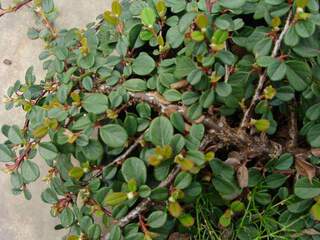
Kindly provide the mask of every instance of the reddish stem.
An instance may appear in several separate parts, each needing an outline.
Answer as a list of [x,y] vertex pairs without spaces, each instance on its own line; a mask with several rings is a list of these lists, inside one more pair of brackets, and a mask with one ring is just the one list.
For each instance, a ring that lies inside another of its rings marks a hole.
[[22,1],[21,3],[19,3],[13,7],[8,9],[4,9],[0,8],[0,17],[8,13],[15,12],[17,11],[24,6],[33,1],[31,0],[26,0]]

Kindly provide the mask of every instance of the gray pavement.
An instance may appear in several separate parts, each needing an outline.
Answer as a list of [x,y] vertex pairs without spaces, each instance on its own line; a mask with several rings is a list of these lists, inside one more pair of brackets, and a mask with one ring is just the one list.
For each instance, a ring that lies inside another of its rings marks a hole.
[[[10,191],[10,177],[0,171],[0,188],[1,192],[0,201],[0,240],[54,240],[61,239],[64,233],[53,229],[58,221],[50,216],[50,206],[40,201],[40,197],[41,191],[46,187],[46,183],[42,182],[41,178],[31,186],[31,190],[33,197],[31,201],[24,200],[23,196],[13,196]],[[37,58],[43,47],[42,41],[30,41],[26,35],[28,28],[34,25],[35,19],[29,8],[25,7],[16,13],[8,14],[0,18],[0,98],[2,99],[8,87],[12,85],[18,79],[23,80],[26,69],[33,64],[38,79],[44,76],[41,63]],[[55,4],[59,10],[59,16],[57,20],[57,27],[60,28],[84,27],[88,23],[95,20],[96,16],[101,13],[110,6],[111,0],[55,0]],[[23,124],[24,120],[23,111],[15,110],[9,112],[5,111],[3,103],[0,103],[0,127],[4,124]],[[46,167],[44,162],[39,157],[37,161],[42,169],[42,176],[46,175]],[[8,65],[4,64],[5,59],[11,60],[12,64]],[[9,1],[9,0],[1,1],[4,7]],[[0,141],[3,141],[4,137],[0,136]]]

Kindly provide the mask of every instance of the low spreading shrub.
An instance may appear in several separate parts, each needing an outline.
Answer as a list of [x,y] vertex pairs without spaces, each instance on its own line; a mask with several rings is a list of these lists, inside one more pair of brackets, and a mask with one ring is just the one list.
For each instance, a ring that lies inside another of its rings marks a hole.
[[[45,180],[49,184],[40,197],[51,206],[51,215],[59,218],[61,222],[55,229],[69,229],[68,240],[87,239],[135,240],[166,239],[320,239],[320,183],[319,179],[320,149],[320,25],[319,2],[315,0],[159,0],[112,1],[112,10],[106,11],[84,29],[57,30],[53,23],[57,13],[52,0],[33,0],[33,9],[43,27],[30,28],[27,35],[32,39],[42,39],[47,45],[39,57],[47,74],[44,79],[36,81],[32,67],[27,70],[24,81],[18,81],[8,89],[5,104],[7,110],[17,106],[26,112],[25,123],[22,128],[16,125],[4,125],[1,132],[8,138],[0,147],[0,161],[5,162],[4,170],[10,174],[13,194],[23,193],[27,199],[32,198],[27,186],[39,178],[40,170],[35,159],[38,154],[48,164],[49,170]],[[16,6],[1,10],[0,15],[19,9],[31,1],[20,1]]]

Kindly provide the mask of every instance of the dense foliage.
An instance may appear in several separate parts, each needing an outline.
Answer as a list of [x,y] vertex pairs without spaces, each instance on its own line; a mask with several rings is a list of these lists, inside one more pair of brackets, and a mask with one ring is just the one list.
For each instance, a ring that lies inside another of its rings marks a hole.
[[[45,79],[36,81],[32,67],[27,70],[24,81],[17,81],[8,91],[5,101],[6,108],[20,107],[27,113],[24,128],[14,125],[4,125],[1,130],[8,140],[0,146],[0,158],[10,176],[14,195],[22,193],[28,199],[32,198],[27,186],[39,178],[40,170],[34,158],[39,154],[49,167],[47,176],[48,188],[40,195],[43,201],[52,205],[51,214],[62,222],[55,229],[70,229],[67,240],[88,239],[134,240],[165,239],[320,239],[320,182],[319,178],[320,150],[320,26],[319,2],[315,0],[159,0],[112,1],[112,10],[106,11],[84,29],[57,30],[52,23],[57,14],[52,0],[38,0],[33,2],[35,11],[44,27],[30,28],[27,35],[32,39],[43,39],[47,46],[39,57],[46,72]],[[19,6],[6,10],[15,11],[28,1],[22,1]]]

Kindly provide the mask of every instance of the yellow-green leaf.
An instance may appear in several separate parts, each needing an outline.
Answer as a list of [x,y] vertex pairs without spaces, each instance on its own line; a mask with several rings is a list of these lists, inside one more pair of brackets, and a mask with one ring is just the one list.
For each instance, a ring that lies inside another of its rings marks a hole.
[[199,14],[196,19],[195,21],[197,25],[200,29],[205,29],[208,25],[208,18],[207,16],[203,14]]
[[269,100],[273,99],[277,93],[276,89],[274,88],[270,85],[264,89],[264,97]]
[[318,202],[314,204],[310,210],[310,212],[314,220],[319,221],[320,221],[320,203]]
[[273,18],[271,24],[273,28],[279,27],[281,23],[281,21],[280,17],[277,16]]
[[117,25],[119,21],[119,19],[117,17],[113,16],[111,12],[107,10],[106,12],[105,10],[103,17],[104,15],[104,20],[110,24],[113,25]]
[[309,2],[309,0],[296,0],[296,3],[297,7],[303,8],[307,6]]
[[170,213],[173,217],[177,218],[182,214],[183,210],[179,203],[177,202],[171,202],[169,203],[169,207],[168,209]]
[[270,125],[270,121],[266,119],[261,119],[259,120],[252,120],[251,123],[255,126],[257,130],[261,132],[265,132],[269,129]]
[[112,11],[115,16],[120,16],[122,12],[122,8],[120,2],[119,4],[119,0],[114,0],[112,3]]
[[69,176],[78,180],[84,175],[84,172],[82,168],[80,167],[74,167],[70,169],[68,173]]
[[113,206],[121,203],[127,200],[128,198],[127,193],[121,192],[110,192],[112,193],[108,193],[104,201],[105,204],[108,205]]
[[228,227],[231,223],[232,216],[232,212],[229,208],[219,219],[219,224],[223,227]]
[[189,214],[182,214],[178,219],[183,226],[185,227],[189,227],[193,226],[194,222],[194,218]]
[[194,41],[198,42],[202,42],[204,39],[204,34],[202,32],[198,31],[194,31],[191,33],[191,37]]
[[159,0],[156,4],[156,9],[160,17],[161,17],[165,16],[167,9],[165,3],[165,1],[163,0]]
[[151,28],[155,22],[156,21],[156,17],[154,12],[151,8],[147,7],[149,8],[144,8],[141,13],[141,20],[143,24]]
[[67,240],[79,240],[79,237],[74,235],[70,235],[72,236],[68,236]]
[[44,125],[42,125],[38,127],[34,130],[33,129],[32,135],[37,138],[41,138],[45,136],[48,132],[48,127]]

